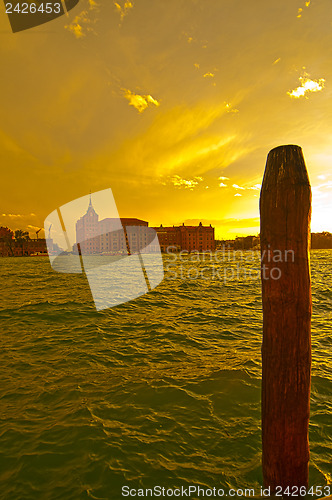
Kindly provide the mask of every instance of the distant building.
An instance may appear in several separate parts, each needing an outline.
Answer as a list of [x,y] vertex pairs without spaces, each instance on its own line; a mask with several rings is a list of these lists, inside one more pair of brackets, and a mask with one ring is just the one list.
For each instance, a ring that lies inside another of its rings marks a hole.
[[[107,218],[100,220],[98,215],[92,205],[91,196],[87,212],[76,222],[76,242],[80,244],[82,254],[108,254],[134,252],[144,248],[151,243],[151,237],[154,233],[147,231],[148,222],[135,218],[121,218],[120,220],[115,218]],[[201,222],[198,226],[185,226],[183,223],[181,226],[165,227],[161,226],[152,228],[157,232],[161,251],[166,251],[170,246],[175,251],[186,250],[190,252],[194,250],[199,251],[215,250],[215,245],[214,228],[211,226],[203,226]]]
[[147,237],[147,232],[144,228],[148,227],[148,222],[135,218],[107,218],[100,220],[98,215],[92,205],[91,198],[89,204],[86,214],[79,219],[76,224],[76,244],[79,243],[82,254],[86,255],[97,254],[108,254],[123,253],[127,254],[129,247],[131,253],[145,247],[149,244]]
[[128,247],[131,253],[137,251],[146,247],[150,243],[147,239],[147,232],[145,228],[148,227],[148,222],[135,218],[121,218],[121,228],[119,225],[119,219],[106,218],[99,222],[100,236],[100,249],[101,253],[109,253],[120,252],[127,253]]
[[85,254],[91,254],[100,253],[100,238],[99,219],[99,215],[95,211],[92,204],[90,195],[90,200],[88,208],[86,214],[79,219],[76,223],[76,242],[80,244],[81,252]]
[[230,249],[239,250],[259,250],[259,246],[260,242],[259,236],[250,235],[243,237],[237,237],[232,240],[218,240],[216,243],[216,250],[226,250]]
[[157,233],[159,241],[161,251],[165,253],[168,247],[173,247],[172,250],[174,251],[178,251],[182,249],[181,244],[181,239],[179,231],[174,227],[165,227],[164,228],[162,224],[158,227],[154,228]]
[[215,231],[211,224],[208,226],[203,226],[201,221],[198,226],[185,226],[184,223],[180,226],[166,227],[160,226],[154,228],[158,235],[160,246],[162,251],[167,251],[168,247],[173,247],[173,251],[178,251],[185,250],[189,252],[196,251],[203,252],[201,251],[215,250]]
[[47,255],[47,251],[46,240],[42,238],[36,239],[28,239],[24,241],[23,245],[13,239],[6,241],[0,241],[0,256],[6,257],[7,256],[27,256],[35,254],[43,254]]
[[46,239],[44,238],[37,238],[33,239],[29,239],[27,242],[27,253],[30,255],[35,253],[38,254],[43,254],[47,255],[47,250]]
[[11,256],[15,255],[13,248],[13,244],[2,241],[0,241],[0,256],[4,257]]
[[[106,218],[99,221],[99,216],[93,207],[91,198],[86,212],[76,223],[76,243],[73,247],[73,251],[77,253],[77,246],[80,245],[81,253],[85,255],[131,253],[141,250],[148,246],[151,252],[159,251],[159,246],[154,244],[155,234],[157,234],[161,251],[165,252],[169,249],[174,252],[183,250],[190,251],[215,251],[215,230],[211,225],[205,226],[201,223],[197,226],[188,226],[184,224],[180,226],[164,227],[161,223],[160,227],[149,228],[147,221],[134,218]],[[12,232],[3,227],[0,233],[0,256],[11,256],[41,254],[47,254],[47,245],[50,252],[61,252],[60,248],[50,238],[46,239],[42,238],[28,239],[21,244],[14,240]]]
[[249,235],[250,236],[242,237],[236,237],[234,243],[234,249],[247,250],[252,249],[259,246],[259,239],[257,236]]

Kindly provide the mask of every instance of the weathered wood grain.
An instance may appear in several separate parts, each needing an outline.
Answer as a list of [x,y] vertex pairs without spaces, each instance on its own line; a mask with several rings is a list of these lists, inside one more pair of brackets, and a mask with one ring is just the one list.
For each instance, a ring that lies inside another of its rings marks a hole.
[[311,286],[309,257],[311,202],[311,189],[301,148],[295,145],[279,146],[269,152],[260,195],[260,209],[261,227],[260,238],[262,262],[263,341],[262,346],[262,443],[263,455],[262,460],[264,484],[273,490],[278,484],[284,488],[288,486],[308,486],[309,443],[308,438],[311,367]]

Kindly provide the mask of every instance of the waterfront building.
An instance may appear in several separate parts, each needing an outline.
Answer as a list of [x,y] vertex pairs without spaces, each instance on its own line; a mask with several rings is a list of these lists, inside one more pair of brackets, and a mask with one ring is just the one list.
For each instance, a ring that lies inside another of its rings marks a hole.
[[[99,216],[92,205],[91,196],[89,205],[86,213],[76,222],[76,242],[80,244],[81,252],[85,254],[100,254],[133,253],[148,246],[153,238],[154,233],[149,230],[147,221],[142,220],[135,218],[121,218],[120,221],[116,218],[106,218],[99,221]],[[161,251],[165,252],[169,247],[173,251],[179,251],[183,250],[192,251],[200,251],[215,250],[215,236],[214,229],[211,225],[205,226],[200,222],[198,226],[187,226],[183,224],[180,226],[164,227],[162,224],[158,227],[153,228],[158,236]],[[151,252],[156,250],[151,247]]]
[[215,231],[211,224],[208,226],[203,226],[201,221],[198,226],[187,226],[183,223],[181,226],[165,227],[161,226],[153,228],[156,230],[159,240],[161,250],[165,252],[167,249],[177,251],[185,250],[189,252],[196,251],[200,252],[209,250],[214,251],[215,249]]
[[[77,253],[77,246],[80,245],[81,253],[85,255],[100,254],[98,255],[132,254],[148,247],[150,252],[160,251],[158,245],[152,244],[157,233],[160,248],[162,252],[171,251],[215,251],[215,230],[211,225],[205,226],[200,222],[198,226],[186,226],[184,223],[180,226],[163,227],[162,223],[159,227],[150,228],[148,222],[137,218],[106,218],[99,221],[99,216],[93,206],[90,195],[90,200],[86,213],[76,221],[76,242],[73,246],[73,251]],[[50,252],[62,251],[50,239],[38,238],[25,240],[23,250],[13,238],[13,233],[9,237],[4,227],[0,236],[0,256],[42,254],[47,254],[47,241]]]
[[22,256],[27,256],[35,254],[41,255],[42,254],[47,255],[47,251],[46,240],[42,238],[30,239],[25,240],[23,246],[13,238],[6,241],[0,241],[0,256],[6,257],[15,256],[13,257]]
[[134,218],[106,218],[99,221],[99,216],[92,205],[91,196],[89,204],[86,214],[79,219],[76,224],[76,244],[80,244],[81,251],[83,255],[100,254],[127,254],[129,249],[131,254],[147,246],[149,244],[147,227],[149,222]]
[[100,253],[100,243],[99,220],[99,216],[94,209],[92,205],[91,196],[88,208],[86,214],[79,219],[76,223],[76,242],[80,244],[81,252],[85,254],[95,254]]

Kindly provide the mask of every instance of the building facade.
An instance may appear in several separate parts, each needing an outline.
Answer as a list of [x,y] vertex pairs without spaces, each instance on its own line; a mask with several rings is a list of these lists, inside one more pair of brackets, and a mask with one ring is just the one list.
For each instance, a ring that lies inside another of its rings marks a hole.
[[0,241],[0,256],[4,257],[19,256],[42,255],[48,256],[47,249],[46,241],[44,238],[32,239],[28,239],[23,242],[14,241],[14,237],[13,239],[5,241]]
[[[134,253],[150,245],[154,238],[156,232],[158,237],[160,248],[162,252],[171,251],[178,251],[185,250],[189,252],[196,251],[200,252],[210,250],[215,251],[215,234],[214,229],[211,225],[203,226],[201,222],[198,226],[187,226],[183,224],[179,226],[165,227],[162,225],[152,228],[148,228],[148,222],[135,218],[106,218],[99,221],[99,216],[92,205],[91,198],[86,214],[79,219],[76,224],[76,241],[80,246],[82,254],[99,254]],[[154,251],[151,245],[151,251]]]
[[81,253],[85,255],[99,254],[103,255],[112,254],[124,254],[133,253],[147,246],[149,239],[147,232],[148,222],[135,218],[106,218],[99,221],[99,216],[92,205],[91,198],[89,204],[86,214],[79,219],[76,223],[76,245],[79,244]]
[[92,206],[91,197],[90,195],[90,200],[88,208],[86,214],[79,219],[76,223],[76,243],[79,243],[81,252],[85,254],[96,254],[100,253],[100,246],[99,216]]
[[134,253],[146,247],[149,243],[147,235],[148,222],[135,218],[120,218],[121,226],[119,223],[119,219],[106,218],[99,222],[100,234],[100,252],[105,254],[110,253],[129,253],[127,252]]
[[161,249],[163,252],[170,251],[180,251],[185,250],[189,252],[198,251],[198,252],[207,251],[215,251],[215,231],[211,224],[208,226],[203,226],[201,221],[198,226],[186,226],[183,224],[180,226],[166,227],[160,226],[154,228],[157,233]]

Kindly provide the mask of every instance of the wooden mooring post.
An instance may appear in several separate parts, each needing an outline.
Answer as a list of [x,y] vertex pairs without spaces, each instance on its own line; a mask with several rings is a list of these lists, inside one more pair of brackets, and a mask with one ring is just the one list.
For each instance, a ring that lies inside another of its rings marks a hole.
[[311,368],[311,285],[309,255],[310,243],[311,189],[301,147],[293,145],[287,145],[272,149],[268,155],[260,196],[260,231],[263,320],[262,367],[262,461],[264,485],[271,487],[271,494],[279,485],[283,488],[292,487],[308,486],[309,444],[308,438]]

